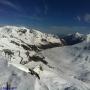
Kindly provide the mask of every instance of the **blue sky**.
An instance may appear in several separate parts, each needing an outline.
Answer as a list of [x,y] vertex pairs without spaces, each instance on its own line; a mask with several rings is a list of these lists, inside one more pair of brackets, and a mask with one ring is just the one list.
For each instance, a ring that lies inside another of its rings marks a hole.
[[45,32],[54,33],[69,33],[78,32],[76,31],[83,33],[88,33],[90,30],[90,0],[0,0],[0,24],[3,25],[21,25],[30,26]]

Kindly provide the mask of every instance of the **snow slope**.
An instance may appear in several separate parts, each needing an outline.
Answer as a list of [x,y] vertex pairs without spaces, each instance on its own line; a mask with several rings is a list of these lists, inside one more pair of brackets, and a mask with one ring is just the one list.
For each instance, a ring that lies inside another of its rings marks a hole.
[[[35,78],[31,76],[31,75],[21,71],[15,67],[11,66],[8,66],[8,61],[4,58],[0,56],[0,89],[3,90],[34,90],[34,88]],[[7,88],[7,83],[8,85],[11,89],[4,89],[2,88]],[[29,82],[32,81],[32,83]],[[12,89],[13,88],[15,89]]]
[[[89,57],[90,53],[90,48],[89,50],[90,44],[90,40],[89,42],[85,41],[83,42],[82,43],[71,46],[67,46],[56,48],[50,49],[42,52],[45,57],[47,57],[48,62],[52,65],[50,66],[53,66],[55,71],[59,74],[59,77],[62,73],[62,76],[63,74],[65,81],[67,77],[69,79],[67,80],[68,82],[73,84],[73,87],[72,85],[66,89],[59,89],[62,90],[90,90],[90,55]],[[75,89],[70,89],[73,88]]]

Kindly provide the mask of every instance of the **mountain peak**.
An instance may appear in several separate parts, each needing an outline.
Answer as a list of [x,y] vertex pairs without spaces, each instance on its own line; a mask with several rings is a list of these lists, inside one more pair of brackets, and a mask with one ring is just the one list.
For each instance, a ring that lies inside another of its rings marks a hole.
[[76,32],[75,35],[77,38],[80,37],[82,37],[83,34],[81,34],[78,32]]

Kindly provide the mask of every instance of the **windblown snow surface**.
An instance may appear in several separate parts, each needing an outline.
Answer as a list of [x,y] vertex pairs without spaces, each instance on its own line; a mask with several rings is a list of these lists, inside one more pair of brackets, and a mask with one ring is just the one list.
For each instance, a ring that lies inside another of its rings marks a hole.
[[[52,81],[49,85],[51,86],[50,89],[51,90],[90,90],[90,43],[86,41],[85,41],[81,43],[76,45],[71,46],[67,46],[56,48],[55,48],[41,52],[45,55],[45,58],[46,56],[48,61],[54,68],[55,74],[59,75],[51,79]],[[53,82],[54,89],[53,89],[52,84]]]
[[[57,42],[59,44],[61,45],[62,44],[60,40],[59,39],[54,37],[51,35],[47,35],[35,30],[34,29],[31,33],[27,28],[4,26],[6,27],[1,27],[0,32],[0,88],[7,87],[11,88],[14,87],[14,90],[90,90],[90,46],[90,35],[87,35],[87,36],[86,40],[78,44],[70,46],[65,46],[54,48],[50,48],[44,49],[40,46],[42,45],[46,46],[47,44],[50,45],[55,43],[55,47]],[[21,61],[28,61],[25,63],[21,63]],[[42,42],[41,38],[44,38],[43,42]],[[34,49],[32,48],[33,46],[34,44]],[[33,39],[34,37],[34,41]]]

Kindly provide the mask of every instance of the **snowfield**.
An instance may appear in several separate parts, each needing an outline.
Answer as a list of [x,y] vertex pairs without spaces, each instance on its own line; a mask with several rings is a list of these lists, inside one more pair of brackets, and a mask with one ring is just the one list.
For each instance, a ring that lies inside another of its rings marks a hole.
[[85,42],[83,42],[79,44],[71,46],[67,46],[63,47],[50,49],[42,52],[45,57],[47,57],[48,62],[52,65],[50,66],[53,66],[55,71],[59,74],[60,77],[61,73],[65,79],[65,77],[69,79],[67,81],[74,83],[75,86],[73,87],[79,87],[75,89],[59,89],[62,90],[90,90],[90,55],[89,57],[90,53],[89,45],[90,45],[86,40]]
[[[87,35],[85,40],[80,43],[73,45],[64,46],[64,44],[61,39],[53,35],[44,33],[41,32],[33,29],[33,30],[23,27],[9,26],[2,26],[4,27],[0,27],[0,89],[3,88],[7,88],[7,90],[10,88],[14,88],[14,90],[90,90],[90,36],[89,34]],[[74,41],[77,38],[82,39],[82,34],[76,33]]]

